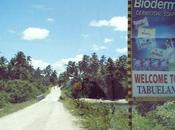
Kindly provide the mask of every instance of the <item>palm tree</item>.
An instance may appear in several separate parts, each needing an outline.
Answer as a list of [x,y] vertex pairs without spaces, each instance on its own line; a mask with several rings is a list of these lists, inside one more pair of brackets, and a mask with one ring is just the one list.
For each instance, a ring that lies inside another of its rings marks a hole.
[[90,74],[90,66],[89,68],[90,61],[90,57],[88,55],[84,55],[81,61],[79,61],[78,65],[78,69],[79,67],[81,77],[84,78]]
[[92,76],[96,75],[98,71],[99,67],[99,61],[98,57],[96,53],[93,53],[90,59],[90,68]]
[[100,60],[100,75],[103,76],[105,75],[103,74],[107,73],[104,71],[106,71],[105,66],[106,61],[106,57],[103,55]]

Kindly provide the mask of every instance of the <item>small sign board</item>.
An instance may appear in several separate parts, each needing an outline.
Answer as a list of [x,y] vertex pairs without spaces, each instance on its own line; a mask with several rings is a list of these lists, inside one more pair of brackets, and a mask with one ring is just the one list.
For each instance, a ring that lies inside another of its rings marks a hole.
[[175,0],[132,0],[131,5],[131,57],[132,55],[131,62],[132,66],[131,70],[132,78],[132,97],[137,98],[143,98],[150,97],[155,98],[159,97],[166,98],[166,97],[175,98]]

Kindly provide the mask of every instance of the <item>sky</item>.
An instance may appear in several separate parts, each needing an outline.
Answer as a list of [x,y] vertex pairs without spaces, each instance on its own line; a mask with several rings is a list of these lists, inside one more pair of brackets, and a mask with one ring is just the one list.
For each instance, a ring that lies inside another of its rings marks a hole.
[[99,58],[103,55],[110,57],[114,59],[122,55],[127,53],[127,0],[1,0],[0,3],[0,56],[5,56],[8,60],[12,58],[18,51],[22,51],[28,56],[32,56],[32,64],[35,68],[38,67],[44,68],[46,65],[51,64],[53,68],[57,70],[58,73],[63,71],[66,63],[70,60],[79,61],[84,54],[90,55],[94,52],[98,53]]

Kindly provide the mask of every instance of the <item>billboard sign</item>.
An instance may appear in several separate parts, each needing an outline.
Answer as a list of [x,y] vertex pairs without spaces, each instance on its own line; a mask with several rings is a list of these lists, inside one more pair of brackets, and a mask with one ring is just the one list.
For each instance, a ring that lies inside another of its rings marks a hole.
[[132,37],[131,41],[132,45],[132,96],[137,98],[138,97],[175,97],[175,0],[132,0],[132,33],[131,31]]

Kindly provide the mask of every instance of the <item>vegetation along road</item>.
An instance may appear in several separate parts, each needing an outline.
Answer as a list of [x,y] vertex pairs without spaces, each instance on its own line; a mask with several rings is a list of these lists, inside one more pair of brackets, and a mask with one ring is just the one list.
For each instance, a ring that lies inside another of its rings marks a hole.
[[40,102],[26,108],[17,112],[4,117],[0,118],[0,130],[80,130],[80,128],[78,128],[78,124],[76,124],[76,119],[70,114],[68,112],[64,107],[62,103],[60,102],[58,102],[58,97],[59,99],[61,93],[60,88],[55,87],[51,89],[51,92],[45,99],[40,101]]

